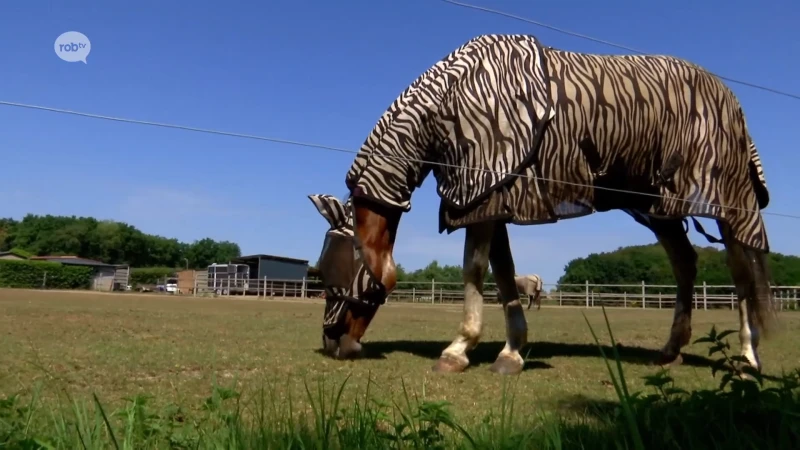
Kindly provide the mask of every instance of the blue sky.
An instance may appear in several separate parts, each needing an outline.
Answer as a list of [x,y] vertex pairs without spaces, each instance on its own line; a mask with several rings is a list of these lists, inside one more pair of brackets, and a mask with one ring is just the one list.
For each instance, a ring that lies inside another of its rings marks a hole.
[[[0,99],[134,119],[163,122],[357,149],[387,106],[421,72],[468,39],[482,33],[530,33],[547,45],[575,51],[619,53],[617,49],[510,19],[431,0],[379,1],[166,2],[141,0],[136,2],[69,1],[7,2],[0,3],[0,40],[3,54]],[[344,177],[353,155],[288,145],[106,121],[0,106],[0,216],[22,217],[25,213],[83,215],[129,222],[144,231],[188,241],[208,237],[238,241],[244,253],[270,253],[316,260],[327,225],[305,196],[312,193],[345,194]],[[684,57],[720,74],[799,94],[800,6],[797,2],[693,1],[652,2],[634,1],[533,2],[473,0],[477,3],[641,50]],[[652,234],[622,213],[612,212],[540,226],[510,227],[518,273],[540,273],[549,284],[556,281],[569,259],[626,245],[655,242]],[[799,214],[795,172],[800,161],[796,148],[800,101],[731,83],[744,106],[751,131],[760,150],[772,196],[768,211]],[[435,258],[442,263],[461,264],[463,233],[437,234],[437,198],[432,177],[412,198],[412,211],[403,217],[395,259],[408,268],[419,268]],[[92,41],[88,64],[63,62],[54,53],[53,42],[64,31],[81,31]],[[772,250],[798,255],[798,220],[766,215]],[[691,230],[692,241],[707,246],[706,240]]]

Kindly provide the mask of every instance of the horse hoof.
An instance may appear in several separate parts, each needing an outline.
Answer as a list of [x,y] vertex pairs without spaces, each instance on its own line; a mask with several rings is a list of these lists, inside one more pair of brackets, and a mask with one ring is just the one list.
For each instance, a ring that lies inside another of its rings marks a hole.
[[464,371],[468,365],[468,360],[466,363],[460,361],[455,358],[447,356],[441,356],[433,367],[432,370],[437,373],[460,373]]
[[683,360],[681,353],[673,354],[662,353],[653,361],[653,365],[666,366],[678,366],[682,364]]
[[521,358],[518,360],[510,356],[500,355],[491,366],[489,371],[504,375],[516,375],[521,373],[523,369],[524,363]]
[[748,361],[749,362],[734,362],[733,367],[736,371],[740,373],[742,378],[746,380],[752,381],[756,381],[756,378],[749,373],[745,371],[745,368],[748,368],[749,371],[754,371],[757,373],[761,373],[761,368],[755,365]]

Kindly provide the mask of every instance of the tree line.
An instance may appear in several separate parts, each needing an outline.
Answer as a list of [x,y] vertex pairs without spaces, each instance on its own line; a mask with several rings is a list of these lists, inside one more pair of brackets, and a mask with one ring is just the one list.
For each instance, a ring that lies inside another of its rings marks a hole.
[[[594,253],[585,257],[573,259],[566,265],[564,275],[558,280],[558,284],[584,284],[586,280],[593,284],[629,284],[643,281],[649,285],[675,285],[675,279],[665,251],[659,243],[646,245],[621,247],[612,252]],[[705,247],[693,246],[698,255],[696,285],[722,285],[733,286],[733,281],[726,260],[727,251],[709,246]],[[767,256],[771,282],[773,286],[800,285],[800,257],[772,252]],[[592,287],[597,292],[632,292],[631,287]],[[584,287],[562,287],[564,291],[582,291]]]
[[207,238],[188,243],[160,236],[145,233],[126,223],[87,217],[42,215],[29,214],[19,221],[8,218],[0,219],[0,251],[11,251],[34,255],[73,255],[96,260],[109,264],[127,264],[133,267],[150,267],[188,268],[202,269],[215,262],[226,262],[241,255],[239,244],[227,241],[217,241]]
[[[559,287],[564,291],[583,292],[586,281],[595,286],[590,287],[596,292],[634,292],[638,289],[634,287],[611,286],[601,287],[596,285],[615,285],[644,283],[648,285],[675,285],[675,278],[665,251],[659,243],[646,245],[621,247],[614,251],[593,254],[571,260],[564,268],[564,274],[557,280],[543,280],[547,285],[579,285]],[[734,285],[726,263],[726,251],[711,247],[694,246],[698,256],[696,285]],[[436,260],[425,267],[414,271],[408,271],[398,264],[398,281],[417,284],[419,288],[430,287],[431,279],[440,282],[462,282],[461,266],[455,265],[440,265]],[[771,252],[768,256],[772,285],[800,285],[800,257]],[[485,282],[495,283],[490,270],[486,277]],[[663,288],[664,294],[672,293],[670,288]]]

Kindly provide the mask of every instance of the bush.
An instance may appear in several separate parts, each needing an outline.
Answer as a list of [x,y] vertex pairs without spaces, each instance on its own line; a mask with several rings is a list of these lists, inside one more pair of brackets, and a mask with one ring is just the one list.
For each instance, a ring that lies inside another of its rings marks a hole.
[[131,270],[129,283],[133,286],[145,284],[158,284],[159,282],[163,282],[163,279],[171,276],[176,272],[176,268],[164,267],[150,267],[146,268],[132,268]]
[[91,286],[93,271],[90,267],[71,266],[45,261],[34,261],[0,260],[0,287],[19,288],[40,288],[44,287],[54,289],[86,289]]

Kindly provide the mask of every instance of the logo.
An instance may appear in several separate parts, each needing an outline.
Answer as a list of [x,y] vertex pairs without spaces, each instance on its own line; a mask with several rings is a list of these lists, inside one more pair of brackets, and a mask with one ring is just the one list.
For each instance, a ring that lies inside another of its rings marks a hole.
[[91,44],[88,38],[82,33],[74,31],[70,31],[62,34],[55,40],[54,47],[55,52],[60,59],[69,62],[76,62],[81,61],[85,64],[87,63],[86,58],[91,50]]

